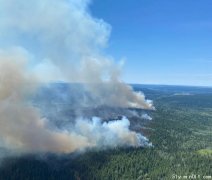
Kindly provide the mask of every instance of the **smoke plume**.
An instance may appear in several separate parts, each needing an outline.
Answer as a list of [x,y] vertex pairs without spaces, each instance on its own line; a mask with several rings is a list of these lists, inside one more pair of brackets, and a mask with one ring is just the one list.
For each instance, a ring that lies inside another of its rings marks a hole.
[[120,65],[116,65],[111,57],[104,54],[104,48],[106,48],[111,29],[110,25],[99,19],[92,17],[88,8],[90,1],[84,0],[0,0],[0,111],[0,147],[16,151],[22,153],[35,152],[45,152],[68,153],[83,149],[96,147],[139,146],[147,144],[147,139],[138,133],[129,130],[130,121],[125,118],[107,123],[98,118],[88,119],[84,119],[79,117],[74,125],[60,129],[49,126],[50,119],[43,116],[40,110],[32,105],[29,99],[43,83],[48,83],[56,81],[63,81],[71,83],[83,83],[92,100],[87,103],[90,107],[103,106],[127,108],[136,108],[153,109],[152,103],[145,100],[145,96],[141,93],[134,92],[131,87],[123,83],[120,79]]

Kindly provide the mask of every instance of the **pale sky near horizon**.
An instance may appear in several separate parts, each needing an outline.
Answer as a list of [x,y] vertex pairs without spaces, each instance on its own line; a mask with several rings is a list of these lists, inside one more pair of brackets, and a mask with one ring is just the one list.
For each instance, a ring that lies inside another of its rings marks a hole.
[[109,42],[109,46],[106,51],[118,61],[122,58],[126,59],[123,71],[123,78],[126,82],[131,83],[160,84],[212,86],[212,0],[121,0],[93,0],[90,10],[94,17],[101,18],[112,26],[112,32]]

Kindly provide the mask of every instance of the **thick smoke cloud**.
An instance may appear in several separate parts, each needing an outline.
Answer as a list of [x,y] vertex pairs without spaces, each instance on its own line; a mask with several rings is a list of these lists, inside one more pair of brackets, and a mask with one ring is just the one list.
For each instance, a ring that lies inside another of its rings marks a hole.
[[49,152],[47,151],[66,153],[89,147],[100,147],[130,146],[139,146],[147,141],[141,135],[129,130],[130,121],[125,118],[121,120],[102,123],[100,119],[94,117],[92,121],[82,119],[78,119],[73,127],[63,130],[53,130],[48,127],[48,119],[42,119],[38,110],[30,105],[25,98],[26,94],[32,92],[33,88],[29,86],[34,86],[37,82],[35,78],[28,75],[26,67],[26,55],[19,49],[7,52],[0,51],[0,58],[1,95],[0,104],[0,128],[1,146],[21,152]]
[[71,127],[61,129],[51,128],[49,125],[49,119],[42,116],[39,109],[33,107],[28,98],[34,94],[39,86],[43,83],[48,83],[54,81],[63,81],[84,83],[93,100],[89,107],[106,105],[112,107],[132,107],[148,109],[153,109],[152,103],[146,101],[143,94],[134,92],[131,87],[123,83],[120,79],[120,66],[115,64],[111,58],[104,55],[103,50],[107,45],[108,38],[110,34],[111,27],[102,20],[93,18],[89,13],[88,6],[90,2],[85,0],[0,0],[0,91],[0,146],[20,153],[29,152],[51,152],[68,153],[91,147],[139,146],[147,143],[147,140],[141,135],[129,130],[129,121],[125,118],[117,121],[113,121],[106,123],[97,118],[90,120],[77,119],[75,124]]
[[41,118],[38,110],[30,105],[26,100],[26,96],[33,92],[33,86],[37,83],[35,79],[27,73],[26,66],[26,61],[27,57],[19,50],[15,50],[16,52],[11,51],[7,52],[1,51],[0,56],[0,85],[1,94],[0,105],[0,137],[1,146],[8,149],[13,149],[17,151],[24,152],[40,152],[52,150],[50,151],[55,152],[70,152],[74,150],[78,147],[84,147],[88,146],[88,144],[83,137],[81,137],[76,134],[68,134],[68,133],[52,131],[46,127],[46,120]]
[[143,94],[134,93],[130,87],[120,81],[120,68],[114,64],[112,59],[104,56],[102,50],[106,47],[111,28],[108,24],[101,20],[93,18],[88,12],[87,7],[90,1],[84,0],[79,1],[75,0],[31,0],[27,1],[23,0],[0,0],[0,15],[1,19],[0,26],[0,38],[2,47],[18,45],[23,47],[32,54],[31,58],[33,69],[40,77],[43,81],[54,80],[65,80],[71,82],[82,82],[87,83],[87,88],[95,98],[97,102],[104,104],[116,106],[148,108],[152,107],[151,103],[146,102]]

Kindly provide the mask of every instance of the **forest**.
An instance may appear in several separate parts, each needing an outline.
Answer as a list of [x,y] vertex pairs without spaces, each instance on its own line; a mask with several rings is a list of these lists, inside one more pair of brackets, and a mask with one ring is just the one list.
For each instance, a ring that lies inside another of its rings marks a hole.
[[[151,180],[190,179],[212,179],[212,93],[208,92],[203,89],[190,92],[192,88],[187,91],[182,89],[178,90],[171,88],[165,91],[164,87],[156,89],[145,87],[142,89],[148,97],[153,99],[156,110],[150,113],[153,120],[149,122],[144,131],[145,134],[153,145],[152,147],[124,148],[120,148],[100,150],[90,150],[84,153],[79,153],[59,155],[49,154],[40,154],[38,155],[30,154],[23,157],[8,157],[1,162],[0,169],[0,179],[3,180],[68,180],[72,179],[81,180],[99,180],[103,179],[114,180]],[[134,90],[139,90],[140,86],[136,85]]]

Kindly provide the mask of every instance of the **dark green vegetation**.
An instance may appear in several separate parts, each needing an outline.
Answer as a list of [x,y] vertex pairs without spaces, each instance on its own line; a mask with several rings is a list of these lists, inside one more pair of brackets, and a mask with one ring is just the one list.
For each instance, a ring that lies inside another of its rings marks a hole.
[[[122,180],[126,179],[133,180],[139,179],[143,180],[148,179],[154,180],[161,179],[165,179],[169,180],[177,176],[172,175],[187,176],[196,175],[196,179],[203,179],[203,176],[212,176],[212,94],[205,92],[202,88],[200,93],[196,92],[195,93],[179,95],[185,91],[176,92],[171,89],[167,91],[150,88],[152,89],[145,88],[144,90],[149,99],[153,98],[157,111],[151,113],[153,120],[148,126],[145,132],[155,147],[149,148],[127,148],[89,152],[82,155],[58,157],[50,155],[44,161],[42,157],[29,156],[18,158],[9,158],[4,161],[0,169],[0,180],[15,179],[15,180],[36,179],[62,179],[86,179],[90,180],[95,179],[113,179]],[[136,87],[137,91],[140,88]]]

